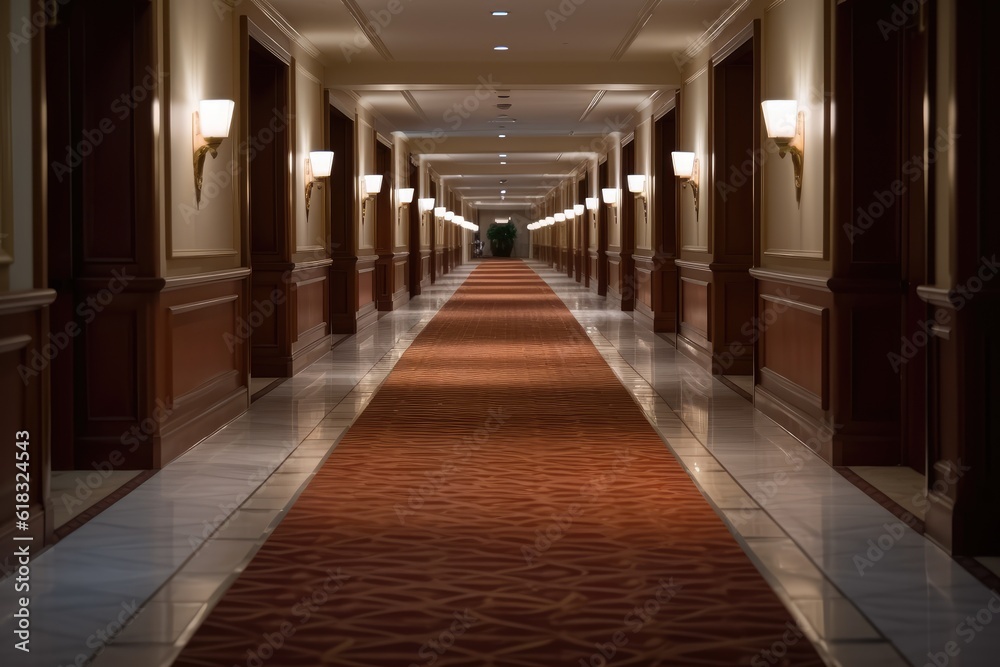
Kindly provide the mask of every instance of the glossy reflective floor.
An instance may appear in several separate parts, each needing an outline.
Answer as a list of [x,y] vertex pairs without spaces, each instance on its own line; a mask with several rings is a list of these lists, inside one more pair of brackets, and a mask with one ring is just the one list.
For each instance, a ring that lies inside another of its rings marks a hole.
[[[532,263],[578,318],[605,359],[744,546],[831,665],[995,665],[1000,654],[1000,599],[938,549],[871,500],[734,392],[681,356],[666,339],[634,325],[629,316],[606,307],[605,300],[542,264]],[[82,664],[93,655],[96,666],[168,665],[227,586],[236,577],[419,332],[473,267],[460,268],[402,309],[387,315],[360,335],[343,340],[328,356],[257,400],[247,413],[198,445],[113,506],[31,562],[31,654],[16,652],[8,639],[0,649],[0,664],[42,666]],[[9,577],[1,586],[2,635],[12,637],[15,581]],[[777,664],[786,640],[776,636],[771,655]]]

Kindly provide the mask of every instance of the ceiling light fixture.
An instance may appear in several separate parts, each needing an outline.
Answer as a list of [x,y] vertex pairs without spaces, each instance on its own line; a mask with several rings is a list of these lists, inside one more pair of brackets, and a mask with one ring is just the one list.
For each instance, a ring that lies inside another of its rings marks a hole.
[[498,138],[506,138],[506,134],[500,134],[499,133]]
[[504,45],[499,45],[494,47],[495,52],[496,51],[506,51],[510,48]]
[[508,16],[508,11],[498,10],[500,11],[493,11],[492,14],[494,16]]

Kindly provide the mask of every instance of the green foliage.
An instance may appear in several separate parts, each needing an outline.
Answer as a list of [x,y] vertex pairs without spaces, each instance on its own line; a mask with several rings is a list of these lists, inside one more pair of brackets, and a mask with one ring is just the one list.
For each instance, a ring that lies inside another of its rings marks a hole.
[[486,233],[488,239],[493,242],[498,242],[502,243],[507,242],[513,243],[517,235],[517,227],[512,223],[499,224],[497,223],[492,223]]

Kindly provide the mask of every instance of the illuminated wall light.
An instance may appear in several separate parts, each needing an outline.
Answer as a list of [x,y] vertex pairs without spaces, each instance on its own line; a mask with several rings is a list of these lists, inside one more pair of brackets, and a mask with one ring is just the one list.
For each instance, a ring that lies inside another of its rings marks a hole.
[[366,212],[368,202],[375,198],[381,190],[383,176],[379,175],[364,175],[362,178],[363,191],[362,212],[362,224],[365,220]]
[[223,140],[228,137],[235,103],[231,100],[223,99],[200,100],[198,110],[193,112],[193,159],[196,202],[196,206],[200,209],[200,200],[203,183],[203,173],[206,155],[210,154],[214,159]]
[[646,194],[646,176],[642,174],[629,174],[627,177],[629,191],[634,194],[636,199],[641,199],[643,204],[643,210],[644,222],[648,220],[648,206]]
[[800,202],[801,194],[804,152],[804,128],[805,112],[798,108],[797,100],[768,100],[761,103],[768,137],[774,141],[779,150],[779,157],[783,158],[786,153],[790,153],[792,158],[794,183],[796,190],[796,199]]
[[694,207],[697,221],[699,217],[699,163],[695,153],[691,152],[675,151],[671,153],[672,164],[675,176],[681,179],[681,184],[682,188],[690,185],[694,199]]
[[334,156],[333,151],[311,151],[309,156],[305,161],[305,170],[304,174],[305,186],[305,208],[306,218],[309,215],[312,191],[314,187],[322,187],[322,179],[329,177],[332,171],[332,167]]
[[575,204],[573,208],[576,216],[582,216],[585,211],[585,206],[582,204]]
[[597,211],[599,204],[599,198],[595,197],[587,197],[585,200],[585,205],[587,210],[592,211]]

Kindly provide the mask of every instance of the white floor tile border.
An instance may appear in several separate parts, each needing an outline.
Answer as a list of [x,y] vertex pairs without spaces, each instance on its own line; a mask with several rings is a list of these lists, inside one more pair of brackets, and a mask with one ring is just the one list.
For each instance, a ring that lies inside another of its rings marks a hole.
[[[844,666],[910,664],[920,667],[952,659],[944,651],[962,651],[962,665],[994,665],[1000,652],[1000,621],[973,634],[966,620],[1000,599],[924,538],[907,530],[879,557],[892,562],[877,571],[875,579],[862,585],[845,576],[845,563],[866,537],[883,538],[870,521],[859,535],[850,515],[839,530],[805,529],[795,515],[795,505],[807,505],[819,491],[808,487],[800,500],[792,492],[788,503],[769,502],[764,511],[787,537],[786,550],[823,577],[829,600],[846,599],[851,608],[839,642],[816,636],[815,642],[825,659]],[[643,374],[624,355],[635,351],[636,332],[641,330],[646,347],[656,349],[659,336],[635,326],[631,316],[599,305],[606,299],[537,261],[530,266],[551,286],[577,318],[627,389],[647,385],[633,395],[669,448],[673,450],[709,500],[718,507],[725,505],[715,500],[689,462],[708,457],[725,470],[727,461],[734,481],[746,491],[762,479],[767,480],[784,471],[779,467],[748,469],[732,467],[741,450],[748,450],[754,458],[762,457],[756,438],[769,433],[781,436],[781,449],[792,449],[811,464],[798,480],[808,486],[816,472],[843,495],[842,509],[847,516],[858,506],[864,506],[870,515],[892,522],[896,518],[854,487],[807,448],[754,409],[750,426],[743,421],[742,430],[753,433],[752,445],[721,437],[709,450],[701,441],[715,437],[705,433],[683,437],[663,433],[656,422],[663,409],[648,409],[649,389],[659,396],[663,390],[635,379]],[[800,573],[786,571],[784,564],[766,558],[770,540],[742,533],[732,517],[721,512],[741,544],[807,631],[815,621],[815,605],[788,591],[802,588]],[[710,382],[712,396],[730,394],[745,406],[747,401],[700,369],[696,369]],[[821,489],[820,507],[830,498],[828,489]],[[886,640],[866,640],[869,629]],[[605,332],[593,321],[605,317]],[[712,417],[711,421],[719,427],[726,418]],[[681,420],[692,417],[682,410],[676,413]],[[877,581],[874,593],[864,589]],[[799,512],[809,520],[809,512]]]

